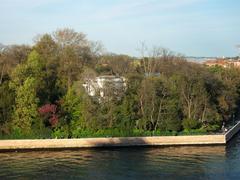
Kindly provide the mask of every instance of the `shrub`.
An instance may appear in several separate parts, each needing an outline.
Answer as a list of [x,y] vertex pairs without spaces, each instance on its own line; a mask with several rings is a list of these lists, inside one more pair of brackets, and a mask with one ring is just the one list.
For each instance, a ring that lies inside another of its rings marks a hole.
[[184,130],[186,130],[197,129],[199,126],[199,122],[197,122],[197,121],[193,119],[187,119],[189,118],[185,119],[184,119],[182,123]]
[[61,139],[70,137],[69,136],[69,132],[68,134],[67,128],[61,127],[57,127],[59,128],[55,128],[52,133],[52,138],[58,138],[56,139],[60,138]]
[[52,127],[56,127],[56,124],[57,126],[59,119],[58,121],[58,117],[56,113],[57,113],[57,106],[53,104],[45,104],[45,105],[39,108],[38,110],[39,114],[43,117],[44,121],[47,121],[51,126]]
[[208,132],[215,132],[219,130],[220,130],[220,126],[218,125],[210,125],[203,128],[203,129]]
[[204,129],[193,129],[191,130],[185,130],[181,132],[178,133],[178,135],[200,135],[207,134],[207,131]]
[[167,130],[172,131],[180,131],[182,127],[181,124],[181,120],[175,119],[170,119],[167,121],[166,128]]

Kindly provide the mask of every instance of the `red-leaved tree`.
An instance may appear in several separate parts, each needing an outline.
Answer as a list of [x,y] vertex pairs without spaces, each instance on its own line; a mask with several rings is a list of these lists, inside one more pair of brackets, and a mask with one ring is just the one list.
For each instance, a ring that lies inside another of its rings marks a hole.
[[44,105],[38,109],[39,114],[45,119],[43,120],[47,120],[50,123],[51,127],[55,127],[57,124],[59,120],[58,121],[57,110],[57,106],[54,104],[48,104]]

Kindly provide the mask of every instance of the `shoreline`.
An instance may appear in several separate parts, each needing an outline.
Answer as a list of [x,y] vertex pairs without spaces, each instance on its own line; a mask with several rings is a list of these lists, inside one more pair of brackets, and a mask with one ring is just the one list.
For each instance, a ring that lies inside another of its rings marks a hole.
[[122,147],[145,146],[168,146],[205,145],[225,145],[235,134],[239,132],[240,128],[240,121],[228,131],[224,134],[208,135],[172,136],[160,136],[138,137],[110,137],[90,138],[68,139],[39,139],[9,140],[0,140],[0,150],[27,150],[50,149],[62,149],[81,148],[85,148],[108,147]]
[[226,143],[225,135],[198,135],[196,136],[163,136],[141,137],[124,137],[102,138],[90,138],[68,139],[46,139],[32,140],[28,139],[24,140],[0,140],[0,150],[7,150],[30,149],[49,149],[84,148],[108,147],[119,147],[142,146],[165,146],[188,145],[221,145]]

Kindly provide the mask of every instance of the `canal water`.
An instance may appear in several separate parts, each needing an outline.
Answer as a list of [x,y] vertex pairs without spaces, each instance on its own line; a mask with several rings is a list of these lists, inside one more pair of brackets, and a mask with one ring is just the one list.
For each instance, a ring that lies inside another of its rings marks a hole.
[[240,133],[231,140],[227,146],[190,146],[168,147],[151,147],[119,148],[103,149],[99,148],[93,149],[64,150],[58,151],[36,151],[14,152],[0,152],[0,179],[69,179],[103,180],[107,179],[112,180],[120,180],[137,179],[137,180],[172,179],[240,179]]

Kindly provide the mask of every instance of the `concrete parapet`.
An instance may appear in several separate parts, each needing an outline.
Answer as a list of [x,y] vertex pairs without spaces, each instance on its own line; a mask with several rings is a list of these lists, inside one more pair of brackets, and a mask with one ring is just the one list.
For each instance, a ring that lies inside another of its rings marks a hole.
[[68,139],[48,139],[26,140],[0,140],[0,150],[4,150],[27,149],[47,149],[70,148],[74,148],[97,147],[106,147],[129,146],[165,146],[188,145],[209,145],[226,144],[240,129],[240,121],[236,125],[231,128],[228,132],[224,134],[210,135],[205,135],[183,136],[163,136],[141,137],[123,137],[101,138],[90,138]]
[[225,144],[225,135],[199,135],[197,136],[166,136],[144,137],[126,137],[116,138],[118,137],[110,138],[90,138],[68,139],[55,139],[33,140],[0,140],[0,149],[41,149],[62,148],[73,148],[96,147],[103,147],[126,146],[152,146],[157,145],[161,146],[168,145],[194,145],[221,144]]

